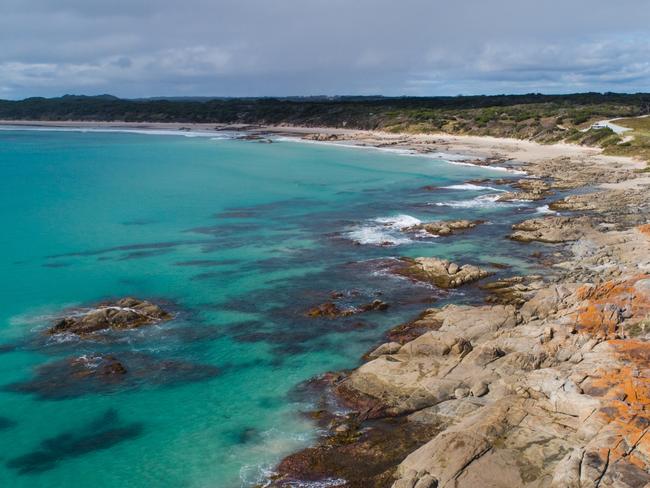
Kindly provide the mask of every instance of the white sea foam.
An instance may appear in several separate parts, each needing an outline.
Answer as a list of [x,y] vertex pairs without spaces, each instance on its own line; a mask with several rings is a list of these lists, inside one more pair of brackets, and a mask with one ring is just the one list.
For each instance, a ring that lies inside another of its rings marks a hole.
[[505,204],[502,202],[498,202],[499,195],[490,194],[486,195],[482,195],[472,199],[466,200],[455,200],[443,202],[436,202],[434,206],[442,206],[456,208],[487,208],[499,206]]
[[400,214],[395,216],[389,217],[381,217],[373,220],[383,225],[389,227],[401,230],[421,223],[421,220],[406,214]]
[[497,166],[489,165],[478,165],[473,163],[465,162],[461,160],[445,160],[450,164],[468,166],[482,168],[487,170],[491,170],[511,173],[512,174],[524,175],[528,174],[524,171],[516,170],[512,168]]
[[[269,479],[275,474],[273,467],[275,464],[275,458],[297,450],[301,447],[307,445],[312,438],[312,433],[307,431],[303,432],[294,432],[290,433],[274,428],[265,431],[260,434],[260,441],[246,450],[246,455],[255,458],[263,458],[267,460],[257,464],[250,464],[244,465],[240,468],[239,475],[240,480],[243,486],[257,485],[268,486],[270,483]],[[273,462],[269,462],[269,455],[273,456]]]
[[373,219],[351,229],[345,234],[347,238],[359,244],[366,245],[388,245],[393,246],[409,244],[414,242],[412,238],[402,233],[405,229],[421,223],[420,219],[404,214],[400,214],[393,216]]
[[351,240],[359,244],[366,245],[388,245],[392,246],[408,244],[413,242],[411,239],[405,236],[399,237],[390,232],[383,230],[379,227],[366,226],[362,226],[347,233],[347,237]]
[[505,192],[505,190],[500,189],[488,186],[484,186],[467,183],[463,184],[460,184],[445,186],[441,188],[446,189],[457,190],[480,191],[485,190],[501,192]]
[[553,210],[550,209],[548,205],[544,205],[536,208],[536,212],[542,214],[556,214],[557,212]]

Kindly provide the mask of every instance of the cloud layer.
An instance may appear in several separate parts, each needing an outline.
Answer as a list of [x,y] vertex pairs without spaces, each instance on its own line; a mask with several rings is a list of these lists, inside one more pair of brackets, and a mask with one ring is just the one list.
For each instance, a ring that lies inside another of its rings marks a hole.
[[0,98],[19,98],[36,95],[50,96],[68,93],[110,93],[127,97],[167,95],[208,95],[231,96],[342,94],[433,95],[543,91],[556,93],[588,90],[650,91],[650,11],[645,0],[601,1],[459,0],[455,2],[433,0],[284,0],[140,0],[2,0],[0,8]]

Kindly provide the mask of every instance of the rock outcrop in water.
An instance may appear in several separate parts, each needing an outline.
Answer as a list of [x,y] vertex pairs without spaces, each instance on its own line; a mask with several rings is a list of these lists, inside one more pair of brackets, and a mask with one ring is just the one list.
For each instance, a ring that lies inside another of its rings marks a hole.
[[348,317],[354,315],[372,311],[384,311],[389,308],[389,304],[377,299],[376,299],[371,302],[357,306],[346,308],[342,308],[333,302],[326,302],[310,309],[307,313],[308,317],[321,318],[329,318]]
[[587,233],[591,228],[591,221],[589,217],[550,216],[550,217],[531,219],[512,226],[514,231],[510,236],[510,238],[517,241],[526,242],[536,241],[546,243],[559,243],[572,241],[576,241]]
[[490,275],[491,273],[477,266],[466,264],[462,266],[447,260],[431,257],[420,257],[415,259],[403,258],[405,264],[402,268],[397,270],[398,274],[417,280],[433,284],[441,288],[455,288],[481,279]]
[[119,330],[132,329],[161,322],[171,319],[172,315],[149,301],[128,297],[112,302],[102,303],[90,309],[76,311],[64,317],[48,330],[48,334],[70,333],[82,336],[90,335],[103,330]]
[[156,386],[172,386],[208,380],[220,374],[217,367],[173,359],[163,359],[144,353],[124,351],[112,354],[91,353],[62,359],[38,367],[32,379],[9,385],[6,390],[35,395],[38,399],[53,400],[72,398],[95,393],[109,393],[125,389]]
[[424,231],[433,235],[442,236],[446,236],[454,234],[458,232],[474,228],[478,225],[484,223],[484,221],[478,220],[470,221],[472,220],[453,220],[451,221],[438,221],[423,223],[408,227],[403,230],[407,232]]
[[506,192],[500,195],[497,201],[537,201],[546,198],[551,192],[551,188],[549,184],[540,179],[522,179],[512,185],[520,191]]

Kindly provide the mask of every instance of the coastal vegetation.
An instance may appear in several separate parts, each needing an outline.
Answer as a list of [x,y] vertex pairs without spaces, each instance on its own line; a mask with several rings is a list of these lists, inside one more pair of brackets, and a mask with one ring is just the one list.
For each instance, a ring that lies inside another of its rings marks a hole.
[[605,152],[613,155],[634,156],[642,158],[646,161],[650,161],[650,117],[641,117],[637,118],[630,118],[615,121],[619,125],[633,130],[624,133],[624,139],[619,143],[606,148]]
[[[515,95],[439,97],[311,97],[271,98],[190,98],[122,99],[109,95],[91,97],[68,95],[58,98],[30,98],[19,101],[0,100],[0,119],[6,120],[159,122],[275,125],[279,124],[300,126],[379,130],[396,133],[443,133],[517,138],[549,143],[564,141],[607,148],[607,153],[637,156],[650,160],[650,137],[646,121],[634,122],[634,118],[650,114],[650,94],[583,93],[564,95],[545,95],[537,94]],[[627,118],[635,132],[632,140],[617,135],[607,128],[590,128],[596,121],[613,118]]]

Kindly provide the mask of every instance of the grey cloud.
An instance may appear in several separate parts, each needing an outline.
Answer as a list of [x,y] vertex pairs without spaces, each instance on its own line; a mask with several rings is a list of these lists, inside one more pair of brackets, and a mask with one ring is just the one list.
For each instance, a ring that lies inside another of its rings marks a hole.
[[112,0],[2,0],[0,12],[0,95],[13,98],[70,93],[112,93],[122,96],[177,95],[288,95],[374,93],[414,95],[530,91],[562,92],[590,90],[650,91],[650,11],[645,0],[602,1],[460,0],[455,2],[430,0],[190,0]]

